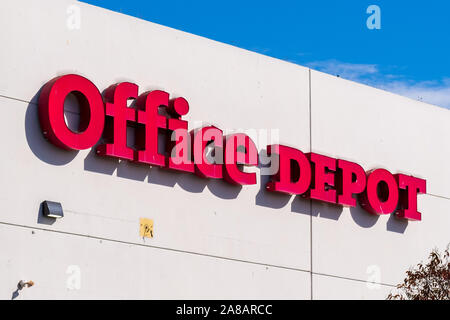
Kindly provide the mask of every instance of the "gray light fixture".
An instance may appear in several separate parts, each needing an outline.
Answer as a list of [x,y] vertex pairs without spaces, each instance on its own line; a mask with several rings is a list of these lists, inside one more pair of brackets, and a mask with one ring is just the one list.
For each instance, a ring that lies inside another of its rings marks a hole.
[[45,200],[42,204],[43,211],[43,215],[46,217],[53,218],[61,218],[64,216],[63,211],[63,209],[61,204],[62,203]]

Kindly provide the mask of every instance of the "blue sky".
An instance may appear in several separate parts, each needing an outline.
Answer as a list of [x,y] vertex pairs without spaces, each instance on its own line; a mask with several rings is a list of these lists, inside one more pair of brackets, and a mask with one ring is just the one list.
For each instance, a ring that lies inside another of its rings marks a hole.
[[[430,0],[426,1],[408,0],[386,0],[376,1],[354,0],[275,1],[197,0],[147,1],[89,0],[85,2],[170,27],[295,63],[370,85],[450,109],[450,0]],[[370,15],[366,11],[370,5],[377,5],[381,11],[381,29],[368,30],[366,22]]]

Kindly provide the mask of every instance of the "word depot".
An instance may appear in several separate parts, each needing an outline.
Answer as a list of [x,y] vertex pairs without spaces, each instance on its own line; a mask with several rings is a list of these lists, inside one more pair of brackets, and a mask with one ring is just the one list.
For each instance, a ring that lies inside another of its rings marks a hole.
[[[78,150],[94,147],[103,138],[104,143],[98,145],[96,151],[98,155],[123,159],[152,166],[164,167],[168,169],[192,173],[204,178],[223,179],[229,183],[240,185],[249,185],[256,184],[256,172],[243,172],[243,166],[258,166],[258,151],[256,145],[249,136],[239,133],[224,136],[222,130],[214,126],[205,126],[196,130],[188,131],[188,122],[182,119],[189,111],[189,105],[186,99],[179,97],[170,100],[168,93],[160,90],[149,91],[138,95],[138,85],[126,81],[111,86],[105,90],[103,96],[92,82],[80,75],[68,74],[51,80],[42,87],[39,99],[39,117],[41,128],[46,139],[60,148]],[[426,180],[403,174],[391,174],[388,170],[379,168],[367,172],[356,163],[315,153],[304,153],[297,149],[279,144],[267,145],[267,154],[278,162],[275,174],[271,174],[270,179],[266,186],[267,191],[298,195],[312,199],[345,206],[355,207],[357,198],[364,210],[377,215],[396,213],[397,217],[413,220],[421,220],[421,214],[417,209],[417,194],[426,192]],[[64,104],[66,97],[71,93],[76,96],[80,107],[80,119],[79,130],[73,131],[67,125],[64,116]],[[127,145],[127,129],[130,125],[135,128],[134,146]],[[172,138],[165,145],[165,151],[161,151],[158,138],[161,133]],[[213,161],[206,156],[206,148],[213,148],[215,156]],[[128,106],[128,100],[134,100],[134,105]]]

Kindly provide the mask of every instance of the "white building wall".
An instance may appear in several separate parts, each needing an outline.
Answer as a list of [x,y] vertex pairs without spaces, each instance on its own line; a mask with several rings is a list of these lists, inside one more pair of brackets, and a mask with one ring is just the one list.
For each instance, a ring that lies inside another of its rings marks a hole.
[[[395,284],[401,282],[408,267],[425,258],[434,245],[442,248],[449,242],[450,212],[449,157],[450,111],[327,75],[299,66],[82,3],[53,1],[2,1],[0,5],[0,72],[0,134],[3,155],[0,159],[0,196],[3,205],[0,217],[0,298],[128,298],[147,299],[170,298],[263,298],[268,299],[385,298]],[[70,152],[58,149],[45,140],[40,132],[36,103],[39,90],[50,79],[68,72],[86,76],[101,90],[123,79],[138,84],[141,92],[151,89],[162,89],[174,96],[184,96],[192,106],[186,119],[192,127],[196,121],[205,121],[226,129],[279,129],[280,142],[306,151],[310,150],[360,163],[367,170],[378,167],[426,178],[428,194],[419,197],[419,210],[423,215],[423,221],[406,223],[387,216],[376,218],[358,208],[347,209],[265,192],[258,173],[258,185],[238,188],[221,181],[208,181],[190,175],[97,157],[91,150]],[[65,217],[55,222],[42,217],[38,206],[44,199],[62,202]],[[142,239],[139,235],[140,217],[154,219],[154,239]],[[80,9],[80,29],[72,29],[67,26],[68,10],[73,5]],[[15,292],[18,280],[34,280],[34,287]],[[79,270],[80,282],[73,281]]]

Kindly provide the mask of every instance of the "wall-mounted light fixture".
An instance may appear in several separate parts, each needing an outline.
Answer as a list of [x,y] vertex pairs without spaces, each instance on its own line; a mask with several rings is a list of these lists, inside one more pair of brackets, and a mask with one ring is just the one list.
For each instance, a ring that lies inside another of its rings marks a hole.
[[63,211],[63,209],[61,204],[62,203],[45,200],[42,204],[43,210],[43,214],[45,217],[54,218],[61,218],[64,216]]
[[27,288],[28,288],[34,285],[34,282],[30,280],[31,281],[24,282],[26,281],[21,280],[21,282],[20,280],[17,286],[18,289],[21,290],[26,287]]

